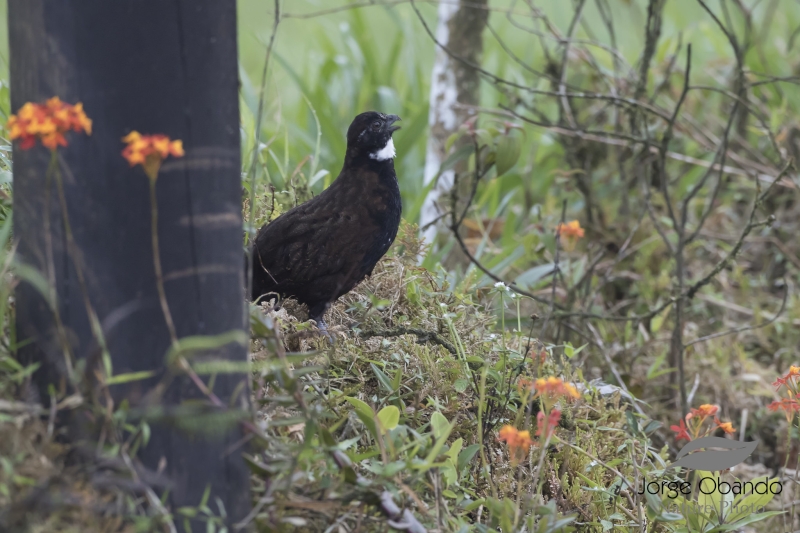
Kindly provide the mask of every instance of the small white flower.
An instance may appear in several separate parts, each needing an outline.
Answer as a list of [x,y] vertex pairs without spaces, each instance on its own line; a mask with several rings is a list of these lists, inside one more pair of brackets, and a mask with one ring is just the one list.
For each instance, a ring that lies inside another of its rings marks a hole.
[[499,289],[500,288],[506,288],[506,285],[502,282],[496,282],[494,285],[494,287]]
[[443,302],[440,302],[439,305],[443,309],[447,307],[447,304]]

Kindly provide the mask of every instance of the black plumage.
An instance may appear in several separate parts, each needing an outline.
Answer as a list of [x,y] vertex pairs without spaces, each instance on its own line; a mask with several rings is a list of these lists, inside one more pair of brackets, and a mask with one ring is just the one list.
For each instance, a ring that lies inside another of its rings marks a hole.
[[375,265],[389,249],[397,234],[401,215],[401,198],[393,162],[395,152],[391,134],[399,128],[393,125],[400,117],[374,112],[358,114],[347,131],[347,149],[342,170],[330,187],[314,198],[288,211],[260,229],[254,241],[252,252],[253,270],[252,300],[273,295],[292,297],[308,306],[309,316],[324,330],[323,316],[330,304],[348,292],[372,272]]

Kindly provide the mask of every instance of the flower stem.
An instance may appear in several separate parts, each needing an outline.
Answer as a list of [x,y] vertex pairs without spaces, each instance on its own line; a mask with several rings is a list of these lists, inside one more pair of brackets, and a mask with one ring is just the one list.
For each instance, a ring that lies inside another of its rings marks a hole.
[[46,172],[44,216],[44,233],[46,253],[49,302],[52,309],[57,330],[63,352],[69,383],[75,384],[75,379],[73,369],[73,359],[70,346],[62,320],[59,313],[55,274],[55,267],[50,219],[50,193],[52,177],[57,165],[57,153],[52,150],[50,161]]
[[100,347],[106,378],[110,378],[112,374],[112,365],[110,356],[99,319],[91,303],[89,296],[88,287],[83,272],[80,252],[75,241],[71,227],[61,171],[57,161],[55,162],[54,173],[62,215],[62,220],[67,243],[67,251],[73,262],[81,291],[82,298],[84,303],[94,337]]
[[177,344],[178,338],[164,289],[163,276],[160,256],[158,234],[158,212],[156,190],[156,184],[157,180],[152,176],[148,176],[150,187],[151,221],[151,240],[157,289],[161,307],[169,333],[172,345]]
[[[791,434],[793,425],[794,417],[793,411],[791,412],[792,420],[788,420],[787,429],[787,436],[785,458],[783,468],[784,475],[785,475],[788,467],[790,457],[791,449]],[[793,498],[791,506],[791,510],[790,517],[791,523],[794,523],[795,513],[795,503]],[[784,529],[788,527],[785,514],[784,513],[783,519],[784,525]],[[796,469],[800,465],[796,465],[795,468]]]
[[[158,167],[155,171],[147,172],[150,186],[151,222],[151,240],[157,289],[162,310],[169,333],[172,346],[178,351],[178,338],[164,288],[163,277],[158,238],[158,214],[156,188]],[[179,355],[178,359],[179,365],[188,375],[195,384],[216,406],[220,407],[224,404],[207,386],[191,367],[184,357]]]
[[479,393],[478,414],[477,425],[478,439],[481,461],[482,471],[484,478],[489,484],[491,488],[493,497],[497,499],[497,490],[492,478],[490,465],[487,459],[485,451],[483,423],[484,410],[485,406],[486,381],[488,372],[488,366],[483,364],[479,388]]

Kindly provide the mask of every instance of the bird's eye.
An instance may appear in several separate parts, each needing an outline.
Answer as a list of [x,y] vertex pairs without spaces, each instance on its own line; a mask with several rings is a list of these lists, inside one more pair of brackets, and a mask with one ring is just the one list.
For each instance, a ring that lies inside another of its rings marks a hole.
[[378,130],[380,127],[381,126],[381,122],[379,121],[374,121],[371,126],[373,130]]

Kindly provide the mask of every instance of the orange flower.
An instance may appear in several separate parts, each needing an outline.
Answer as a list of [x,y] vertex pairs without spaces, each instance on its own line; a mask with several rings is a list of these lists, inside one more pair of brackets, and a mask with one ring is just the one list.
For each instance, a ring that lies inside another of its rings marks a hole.
[[546,379],[542,378],[537,379],[534,386],[537,391],[537,396],[546,396],[550,398],[556,398],[560,396],[571,397],[576,399],[580,398],[580,394],[574,386],[568,383],[564,383],[562,379],[551,376]]
[[800,404],[797,400],[790,398],[783,398],[779,401],[773,401],[768,407],[769,410],[777,412],[779,410],[788,411],[786,412],[796,411],[800,411]]
[[708,404],[703,404],[697,409],[692,408],[686,416],[687,421],[695,417],[699,417],[703,420],[710,416],[716,415],[720,407],[714,405]]
[[530,356],[532,360],[540,365],[544,364],[546,360],[547,355],[547,351],[543,347],[539,352],[533,351]]
[[723,430],[727,434],[731,434],[735,433],[735,429],[733,427],[731,422],[727,422],[723,423],[715,416],[714,421],[717,427],[718,428]]
[[530,437],[529,431],[520,431],[510,425],[506,425],[498,432],[498,440],[504,442],[508,445],[512,463],[516,463],[520,458],[529,451],[533,443]]
[[544,435],[547,438],[551,437],[558,426],[559,421],[561,417],[561,411],[554,408],[546,418],[544,412],[540,411],[537,415],[537,430],[535,434],[536,436],[540,436]]
[[561,235],[566,237],[570,239],[578,239],[584,237],[585,233],[578,220],[573,220],[565,224],[559,223],[557,227],[557,232]]
[[687,426],[682,418],[679,422],[680,425],[674,425],[670,426],[671,430],[676,432],[676,440],[680,440],[684,439],[688,441],[693,440],[687,430]]
[[122,152],[123,157],[128,161],[131,167],[141,165],[149,178],[155,180],[163,160],[170,156],[178,158],[184,156],[184,150],[181,140],[172,140],[164,134],[142,135],[137,131],[133,131],[122,139],[127,145]]
[[534,384],[532,380],[524,377],[520,377],[517,382],[518,393],[519,392],[521,396],[523,392],[533,390]]
[[719,411],[719,406],[710,404],[704,404],[697,408],[692,408],[689,413],[685,416],[685,423],[682,419],[679,426],[673,425],[670,429],[676,432],[676,437],[679,441],[680,439],[693,440],[713,432],[713,427],[704,426],[705,421],[710,417],[713,417],[713,421],[717,428],[721,429],[727,434],[732,434],[736,431],[730,422],[722,423],[716,415]]
[[777,379],[773,384],[777,391],[782,386],[786,386],[793,394],[797,394],[798,390],[797,389],[798,378],[800,378],[800,367],[792,365],[785,375]]
[[794,412],[800,411],[800,403],[794,398],[789,397],[787,398],[783,398],[779,401],[773,401],[768,407],[769,410],[776,412],[780,410],[784,411],[787,422],[791,423],[792,419],[794,416]]
[[43,104],[29,102],[23,105],[16,115],[11,115],[6,125],[11,140],[20,139],[20,148],[24,150],[31,149],[39,138],[42,145],[54,151],[58,146],[68,146],[64,134],[70,130],[81,132],[91,135],[92,127],[92,122],[86,115],[80,102],[73,105],[64,103],[57,96],[49,99]]

